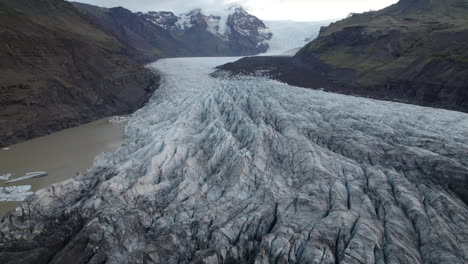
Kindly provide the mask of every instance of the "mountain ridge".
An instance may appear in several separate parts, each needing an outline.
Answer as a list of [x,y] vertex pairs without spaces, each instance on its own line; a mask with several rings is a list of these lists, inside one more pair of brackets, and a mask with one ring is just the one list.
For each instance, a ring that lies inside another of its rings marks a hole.
[[95,23],[99,25],[117,37],[122,41],[128,44],[142,53],[141,61],[150,62],[162,57],[168,57],[190,55],[184,45],[172,37],[166,30],[143,19],[133,13],[129,10],[122,7],[106,8],[76,2],[72,2],[73,5],[88,16]]
[[235,56],[254,55],[266,52],[269,47],[268,42],[271,38],[272,34],[261,20],[245,11],[242,7],[235,6],[222,13],[216,14],[207,14],[201,9],[195,9],[187,13],[177,16],[173,12],[163,11],[158,12],[154,11],[145,13],[140,12],[136,13],[141,17],[169,31],[173,37],[184,43],[191,44],[194,55],[199,56]]

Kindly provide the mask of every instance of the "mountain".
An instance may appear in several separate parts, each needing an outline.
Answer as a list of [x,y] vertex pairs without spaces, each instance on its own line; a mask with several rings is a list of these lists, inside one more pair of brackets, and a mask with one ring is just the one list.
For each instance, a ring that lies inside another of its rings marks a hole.
[[134,13],[121,7],[105,8],[60,0],[22,0],[14,1],[0,0],[0,36],[2,40],[0,47],[0,147],[112,115],[129,113],[142,106],[157,84],[159,78],[141,65],[165,57],[216,56],[230,56],[251,55],[266,51],[272,35],[261,20],[249,14],[241,8],[234,8],[222,16],[207,16],[199,9],[179,17],[167,12]]
[[215,15],[206,15],[201,9],[197,9],[185,14],[178,16],[171,12],[158,12],[138,13],[139,16],[169,31],[174,37],[187,45],[194,56],[233,56],[252,55],[266,52],[269,48],[268,41],[272,38],[272,34],[262,21],[256,17],[251,15],[240,7],[231,7],[226,12]]
[[235,64],[227,65],[222,69],[245,73],[263,69],[274,69],[269,73],[272,77],[298,86],[314,88],[323,88],[329,91],[404,102],[463,111],[468,111],[468,34],[468,0],[403,0],[382,10],[360,14],[354,14],[343,20],[331,24],[321,30],[319,36],[300,50],[293,58],[274,58],[244,59]]
[[135,58],[140,56],[139,52],[121,41],[91,21],[81,12],[68,2],[60,0],[0,0],[0,99],[0,146],[4,146],[112,115],[131,113],[145,103],[158,81],[158,77],[141,66]]
[[80,3],[73,3],[73,5],[87,15],[94,23],[98,24],[111,33],[123,42],[129,45],[142,53],[144,62],[150,62],[162,57],[191,56],[190,50],[185,44],[177,40],[165,29],[153,23],[122,7],[106,8]]
[[106,8],[80,3],[72,3],[76,7],[89,17],[93,22],[99,25],[122,41],[139,51],[143,54],[143,60],[147,62],[160,58],[171,57],[218,56],[234,56],[253,55],[265,52],[269,49],[268,41],[272,38],[272,34],[262,21],[248,13],[242,7],[233,7],[217,15],[205,15],[201,9],[197,9],[185,14],[178,16],[171,12],[164,12],[132,13],[131,11],[121,7],[111,8]]

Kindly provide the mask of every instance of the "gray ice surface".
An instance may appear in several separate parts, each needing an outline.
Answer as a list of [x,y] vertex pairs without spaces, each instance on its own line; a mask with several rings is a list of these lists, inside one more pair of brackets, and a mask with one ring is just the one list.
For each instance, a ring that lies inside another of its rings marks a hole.
[[86,263],[202,263],[466,263],[468,255],[468,213],[466,188],[468,172],[468,114],[303,89],[257,77],[215,79],[208,76],[215,66],[235,59],[231,58],[186,58],[161,60],[151,66],[163,74],[162,85],[147,105],[129,118],[126,130],[128,140],[125,146],[113,153],[101,155],[90,172],[37,192],[0,223],[0,245],[14,245],[15,241],[29,240],[35,248],[20,254],[27,257],[50,247],[40,239],[55,234],[54,240],[64,241],[54,254],[51,263],[63,263],[67,256],[88,257]]

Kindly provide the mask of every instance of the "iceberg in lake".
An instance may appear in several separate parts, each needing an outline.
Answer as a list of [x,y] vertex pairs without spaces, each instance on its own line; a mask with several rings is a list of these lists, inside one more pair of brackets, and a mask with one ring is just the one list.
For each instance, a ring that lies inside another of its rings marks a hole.
[[0,187],[0,201],[4,202],[5,201],[22,201],[26,199],[28,197],[34,193],[28,191],[32,188],[31,187],[30,185],[24,185],[20,186],[2,187]]
[[27,173],[23,176],[12,180],[7,181],[6,183],[8,184],[17,182],[29,179],[43,177],[48,176],[48,173],[46,172],[29,172],[31,173]]

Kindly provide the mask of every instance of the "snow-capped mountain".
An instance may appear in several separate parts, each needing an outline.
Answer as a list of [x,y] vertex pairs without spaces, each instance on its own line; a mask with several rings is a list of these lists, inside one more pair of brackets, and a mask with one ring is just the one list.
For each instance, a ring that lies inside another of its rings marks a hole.
[[164,28],[164,29],[169,30],[175,29],[175,26],[179,19],[173,12],[166,12],[164,11],[158,12],[151,11],[147,13],[140,13],[142,12],[137,13],[139,16],[144,18],[152,23]]
[[241,8],[236,8],[234,12],[228,17],[226,25],[227,25],[227,33],[229,38],[233,39],[242,40],[243,38],[254,39],[257,43],[257,48],[267,51],[269,47],[268,42],[272,37],[273,35],[269,29],[265,25],[261,20],[256,17],[251,15]]
[[216,55],[216,52],[232,55],[251,55],[266,52],[269,47],[268,41],[272,38],[273,34],[271,32],[260,19],[250,14],[241,7],[229,7],[225,12],[221,12],[210,14],[206,14],[202,9],[195,9],[188,13],[179,15],[178,16],[171,12],[158,12],[138,13],[139,16],[167,30],[176,38],[195,45],[202,43],[209,45],[211,44],[213,54],[206,54],[207,50],[205,45],[205,50],[200,50],[201,55]]

